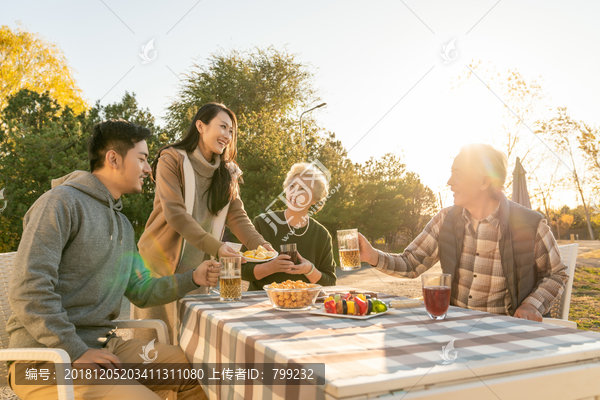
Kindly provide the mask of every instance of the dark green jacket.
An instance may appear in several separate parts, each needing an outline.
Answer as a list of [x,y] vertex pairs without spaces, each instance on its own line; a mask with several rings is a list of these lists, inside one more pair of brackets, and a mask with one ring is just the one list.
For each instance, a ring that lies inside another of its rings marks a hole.
[[[299,237],[291,235],[282,211],[277,211],[268,215],[262,214],[255,218],[253,222],[257,230],[267,242],[271,243],[274,249],[280,252],[280,244],[296,243],[298,251],[302,257],[313,263],[322,274],[321,279],[315,283],[325,286],[334,286],[337,280],[335,273],[336,264],[333,255],[332,239],[327,229],[317,221],[310,217],[308,232]],[[250,282],[249,290],[262,290],[263,286],[275,282],[280,283],[289,279],[294,281],[299,280],[309,283],[308,278],[301,274],[276,273],[259,280],[255,279],[254,272],[255,263],[248,262],[242,265],[242,279]],[[303,234],[305,227],[297,230],[299,234]]]

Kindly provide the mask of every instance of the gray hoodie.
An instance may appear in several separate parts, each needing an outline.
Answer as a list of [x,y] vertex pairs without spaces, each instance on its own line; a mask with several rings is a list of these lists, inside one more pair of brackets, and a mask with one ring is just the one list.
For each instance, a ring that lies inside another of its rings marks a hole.
[[9,298],[13,313],[7,324],[7,331],[10,336],[9,348],[43,347],[64,349],[74,361],[90,348],[103,348],[116,326],[110,321],[118,317],[123,294],[137,307],[150,307],[174,301],[197,288],[192,279],[193,272],[153,279],[138,253],[131,222],[120,212],[122,205],[121,200],[115,201],[109,191],[93,174],[83,171],[76,171],[52,182],[52,189],[41,196],[28,211],[24,219],[24,231],[19,246],[9,287]]

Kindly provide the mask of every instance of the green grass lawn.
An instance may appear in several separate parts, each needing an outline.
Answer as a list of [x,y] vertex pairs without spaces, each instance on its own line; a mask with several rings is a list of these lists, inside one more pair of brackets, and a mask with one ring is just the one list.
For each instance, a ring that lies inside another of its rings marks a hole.
[[576,269],[574,278],[569,316],[569,320],[575,321],[580,329],[600,332],[600,267],[583,267],[581,266]]

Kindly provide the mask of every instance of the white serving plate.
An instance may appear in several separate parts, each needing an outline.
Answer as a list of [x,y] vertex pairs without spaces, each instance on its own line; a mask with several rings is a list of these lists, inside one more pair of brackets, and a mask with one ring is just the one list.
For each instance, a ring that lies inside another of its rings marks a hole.
[[242,247],[242,244],[229,242],[224,242],[228,245],[233,249],[239,253],[247,262],[253,262],[257,263],[266,262],[275,259],[279,254],[279,253],[275,251],[275,256],[267,259],[262,260],[258,260],[253,258],[244,257],[242,252],[240,251]]
[[309,314],[316,315],[331,317],[344,318],[363,320],[373,318],[382,315],[387,314],[390,310],[388,309],[387,311],[380,313],[373,314],[362,316],[355,315],[351,315],[335,314],[327,313],[324,308],[320,308],[316,310],[314,310],[309,312]]
[[273,256],[273,257],[261,260],[252,258],[244,257],[242,253],[240,251],[239,254],[248,262],[260,263],[270,261],[278,257],[279,253],[275,251],[275,256]]

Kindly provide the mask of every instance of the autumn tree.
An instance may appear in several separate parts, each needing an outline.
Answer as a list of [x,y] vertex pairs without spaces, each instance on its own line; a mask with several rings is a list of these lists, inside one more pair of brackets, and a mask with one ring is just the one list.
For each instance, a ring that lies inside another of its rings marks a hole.
[[595,192],[589,203],[594,210],[592,214],[596,215],[600,214],[600,207],[598,195],[600,191],[600,128],[591,126],[583,122],[580,122],[580,135],[578,135],[578,139],[579,147],[585,156],[586,164],[590,171],[591,184]]
[[502,124],[494,132],[491,144],[506,154],[509,162],[506,189],[510,193],[512,185],[512,173],[518,156],[527,174],[527,184],[531,191],[539,195],[542,191],[547,198],[551,198],[556,187],[553,183],[554,175],[543,173],[552,170],[556,164],[556,157],[545,145],[542,138],[534,134],[540,121],[548,118],[549,101],[548,96],[541,84],[541,78],[537,79],[525,76],[516,69],[509,69],[505,71],[500,71],[492,64],[479,61],[472,61],[468,67],[472,68],[456,79],[454,83],[456,89],[463,88],[483,87],[480,78],[503,102]]
[[532,200],[537,200],[538,204],[541,204],[543,211],[542,211],[548,221],[551,220],[550,214],[551,206],[554,194],[559,187],[564,187],[565,179],[564,174],[561,174],[562,165],[560,160],[555,160],[553,168],[544,172],[550,172],[550,178],[546,177],[544,182],[540,176],[539,171],[534,170],[529,173],[533,178],[536,184],[531,192],[530,191]]
[[38,34],[27,31],[20,26],[15,29],[5,26],[0,26],[0,110],[7,106],[8,98],[23,89],[27,89],[42,94],[46,91],[52,99],[63,108],[68,106],[76,116],[81,113],[89,107],[83,98],[81,89],[76,84],[73,71],[59,46],[47,40]]
[[567,159],[571,168],[569,179],[582,201],[587,227],[591,238],[593,241],[595,237],[591,223],[591,213],[588,198],[588,193],[590,182],[592,178],[589,169],[589,162],[586,158],[586,153],[581,151],[580,146],[582,138],[583,125],[579,122],[573,119],[568,113],[566,107],[558,107],[554,116],[546,121],[542,121],[538,129],[537,133],[546,138],[554,144],[560,154]]
[[549,224],[557,230],[557,238],[561,238],[568,230],[572,225],[574,220],[574,216],[569,214],[556,214],[554,219]]

